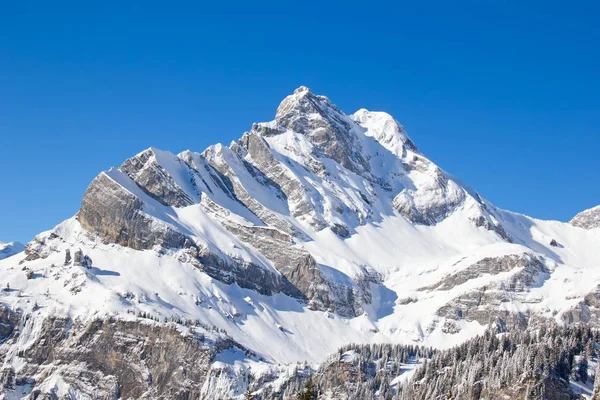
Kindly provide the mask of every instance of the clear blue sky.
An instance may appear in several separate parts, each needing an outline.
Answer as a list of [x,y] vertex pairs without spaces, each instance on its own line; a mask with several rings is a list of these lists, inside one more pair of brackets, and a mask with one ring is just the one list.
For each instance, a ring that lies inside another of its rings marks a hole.
[[3,2],[0,19],[0,241],[26,241],[75,213],[88,183],[100,172],[152,145],[175,152],[189,149],[201,151],[210,144],[235,140],[256,121],[272,120],[279,101],[301,84],[329,97],[347,114],[361,107],[390,112],[404,125],[419,148],[441,167],[468,182],[498,206],[541,218],[567,220],[580,210],[600,204],[600,7],[596,1],[428,1],[384,6],[376,2],[325,2],[229,3],[225,7],[166,2],[93,2],[98,8],[76,2]]

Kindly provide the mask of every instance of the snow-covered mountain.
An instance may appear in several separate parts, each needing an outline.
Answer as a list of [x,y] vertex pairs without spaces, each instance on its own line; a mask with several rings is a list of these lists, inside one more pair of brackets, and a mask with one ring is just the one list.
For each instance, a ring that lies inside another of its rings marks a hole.
[[25,246],[18,242],[12,242],[6,243],[0,242],[0,260],[10,257],[14,255],[23,251],[25,247]]
[[[403,343],[448,348],[483,332],[490,325],[503,329],[525,328],[543,321],[598,323],[600,312],[600,230],[593,210],[569,223],[542,221],[494,207],[472,188],[439,167],[421,153],[401,125],[388,114],[363,109],[347,116],[328,99],[302,86],[280,103],[274,121],[256,124],[235,143],[214,145],[200,153],[188,151],[176,155],[153,147],[98,175],[86,190],[78,214],[28,243],[24,253],[0,261],[0,285],[11,287],[0,294],[5,378],[12,383],[9,399],[40,393],[71,394],[82,398],[92,392],[73,377],[89,374],[89,385],[102,385],[102,394],[127,391],[134,397],[159,397],[157,390],[177,390],[208,398],[241,396],[249,385],[248,370],[273,386],[286,371],[285,363],[322,362],[328,354],[349,343]],[[180,381],[153,383],[154,367],[134,357],[136,385],[124,384],[115,369],[120,362],[96,358],[81,366],[82,355],[91,349],[114,352],[104,337],[110,320],[123,348],[139,348],[149,335],[173,342],[162,321],[176,321],[179,331],[204,338],[206,369],[194,372],[197,382],[183,374]],[[59,336],[61,345],[40,351]],[[92,375],[90,363],[105,375]]]

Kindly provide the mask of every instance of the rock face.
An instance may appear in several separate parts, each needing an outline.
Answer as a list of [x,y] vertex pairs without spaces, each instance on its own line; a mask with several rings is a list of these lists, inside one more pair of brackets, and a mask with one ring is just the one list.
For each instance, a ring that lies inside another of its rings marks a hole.
[[576,215],[570,222],[574,226],[586,229],[594,229],[600,227],[600,206],[598,206],[593,208],[586,210]]
[[[44,320],[40,336],[30,343],[23,344],[28,326],[27,322],[20,333],[17,328],[7,339],[22,350],[17,353],[3,353],[5,363],[10,357],[22,360],[20,369],[16,371],[10,368],[2,371],[5,393],[21,396],[24,392],[32,398],[61,398],[66,395],[64,387],[68,387],[68,398],[97,398],[108,399],[129,398],[178,399],[201,398],[202,384],[207,377],[212,356],[211,350],[196,337],[189,335],[183,335],[174,328],[149,322],[138,322],[107,319],[92,321],[83,325],[64,318],[49,318]],[[55,385],[60,380],[63,385]],[[7,316],[0,316],[4,321]]]
[[[530,319],[529,313],[507,311],[498,306],[504,303],[527,302],[526,298],[529,288],[541,280],[548,278],[550,272],[543,261],[529,254],[503,256],[498,258],[486,258],[459,272],[443,278],[439,283],[434,285],[433,290],[447,291],[483,276],[503,274],[504,278],[470,291],[463,293],[458,297],[449,302],[437,311],[439,315],[451,320],[477,321],[483,325],[494,324],[505,330],[526,328]],[[445,330],[452,330],[453,324],[447,323]]]
[[150,249],[157,245],[169,248],[179,248],[184,246],[187,237],[168,225],[150,217],[142,211],[143,203],[140,199],[125,189],[103,172],[89,186],[83,198],[81,207],[78,216],[78,220],[84,228],[97,235],[106,242],[119,244],[139,250]]
[[[291,95],[285,98],[277,109],[276,118],[276,128],[280,127],[281,131],[288,130],[304,133],[316,149],[346,168],[354,172],[360,173],[369,171],[369,165],[362,152],[361,144],[355,135],[350,134],[354,127],[351,121],[324,96],[316,96],[307,87],[300,87]],[[268,135],[274,133],[271,131],[265,131]]]
[[586,294],[581,301],[572,308],[562,314],[561,317],[562,321],[569,324],[590,324],[594,326],[600,326],[600,286],[598,286],[593,290]]
[[127,160],[121,165],[120,170],[127,174],[146,193],[164,205],[179,207],[187,206],[193,204],[193,198],[182,189],[178,185],[175,180],[162,166],[159,161],[163,158],[163,162],[175,164],[175,167],[183,173],[190,173],[185,166],[184,161],[176,157],[154,149],[149,149]]

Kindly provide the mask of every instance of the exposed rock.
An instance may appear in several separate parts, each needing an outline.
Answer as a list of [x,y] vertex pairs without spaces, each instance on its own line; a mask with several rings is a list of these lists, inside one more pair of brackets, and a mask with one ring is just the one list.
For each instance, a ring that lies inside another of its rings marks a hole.
[[[192,204],[193,200],[182,188],[178,186],[174,179],[163,167],[156,159],[156,149],[149,149],[127,160],[121,165],[120,170],[127,174],[148,194],[163,204],[179,207],[183,207]],[[163,156],[171,158],[172,162],[177,164],[184,169],[188,169],[186,164],[180,159],[171,155],[165,155]],[[191,184],[191,171],[188,171],[190,182]]]
[[574,226],[579,227],[585,229],[594,229],[600,227],[600,206],[599,206],[586,210],[576,215],[570,222]]
[[[416,224],[429,225],[434,225],[447,217],[459,206],[465,201],[466,196],[464,190],[457,185],[454,181],[449,180],[439,168],[433,167],[431,172],[433,176],[427,184],[420,187],[418,191],[406,188],[394,198],[393,203],[395,210],[410,221]],[[413,168],[417,167],[427,169],[431,169],[433,164],[428,161],[420,159],[413,165],[408,168]]]
[[[187,253],[193,255],[189,260],[192,264],[213,278],[225,283],[230,284],[236,283],[241,287],[251,289],[266,295],[273,295],[283,290],[284,285],[280,276],[268,271],[263,267],[246,261],[218,255],[209,251],[205,246],[199,246],[186,249]],[[297,297],[302,298],[302,295],[296,290],[293,294]]]
[[339,236],[343,238],[347,238],[350,236],[350,232],[347,226],[346,226],[342,224],[334,224],[331,228],[334,233]]
[[485,274],[498,274],[504,272],[514,272],[507,278],[465,293],[454,299],[438,310],[437,315],[452,320],[477,321],[483,325],[492,324],[501,326],[503,330],[516,328],[523,329],[527,327],[532,316],[529,312],[513,312],[505,311],[500,307],[502,303],[526,300],[520,293],[526,293],[533,284],[542,276],[548,276],[549,271],[543,262],[539,259],[526,254],[510,255],[498,258],[486,258],[471,266],[442,280],[438,283],[423,290],[448,290]]
[[[212,353],[194,337],[183,335],[172,327],[131,321],[109,320],[97,320],[81,325],[66,319],[50,318],[44,321],[40,337],[21,353],[20,357],[25,366],[16,373],[12,371],[2,374],[6,387],[15,388],[17,383],[32,382],[31,398],[53,398],[59,394],[52,382],[60,378],[68,388],[71,397],[113,399],[123,398],[156,399],[180,399],[201,398],[202,385],[208,374]],[[11,336],[11,341],[19,340],[18,332]]]
[[92,181],[84,195],[78,215],[78,219],[83,227],[99,236],[103,241],[116,243],[139,250],[144,249],[151,249],[157,245],[167,248],[182,248],[188,238],[165,223],[157,220],[143,213],[142,209],[143,203],[139,198],[127,191],[103,172]]
[[353,132],[354,124],[334,105],[325,96],[316,96],[307,87],[300,87],[282,101],[276,112],[276,120],[279,125],[293,131],[305,134],[314,146],[326,155],[339,163],[346,168],[359,174],[367,172],[369,168],[368,163],[361,151],[361,145]]
[[4,304],[0,304],[0,343],[4,342],[6,339],[10,337],[17,328],[21,315],[17,312],[14,311]]
[[86,255],[84,255],[81,249],[77,249],[74,254],[73,261],[73,265],[77,266],[81,266],[87,268],[92,268],[92,261],[90,257]]
[[65,252],[65,258],[64,265],[69,265],[71,262],[71,256],[70,249],[66,249]]
[[232,166],[241,167],[247,172],[246,165],[237,153],[232,152],[230,149],[217,145],[206,150],[202,155],[211,167],[215,169],[224,179],[227,183],[231,191],[237,199],[266,224],[289,234],[297,235],[298,233],[293,226],[279,217],[251,196],[237,178],[236,172]]
[[46,257],[48,253],[44,251],[45,249],[44,243],[44,239],[36,236],[33,240],[26,245],[24,250],[26,257],[20,262],[22,263],[26,261],[31,261]]
[[239,144],[247,151],[251,158],[252,164],[268,178],[277,185],[284,194],[291,212],[293,216],[307,219],[312,226],[317,230],[323,229],[326,225],[324,221],[317,215],[308,200],[305,194],[306,189],[294,175],[288,172],[284,165],[277,161],[268,149],[268,145],[264,139],[255,132],[251,132],[246,134],[240,139]]
[[480,215],[478,218],[474,218],[473,221],[476,226],[485,228],[487,230],[496,232],[499,236],[509,242],[513,241],[504,228],[500,223],[492,221],[489,215],[483,216],[485,215]]
[[547,268],[541,260],[528,254],[513,254],[499,257],[486,257],[472,265],[453,274],[441,278],[439,282],[430,286],[419,289],[422,290],[449,290],[457,286],[465,283],[473,279],[478,278],[486,274],[494,275],[519,269],[520,274],[513,275],[508,286],[508,290],[515,291],[522,291],[533,282],[534,277],[541,272],[548,272]]
[[582,301],[569,310],[566,311],[561,314],[561,318],[565,323],[574,324],[586,323],[587,324],[600,325],[600,285],[592,291],[584,296]]

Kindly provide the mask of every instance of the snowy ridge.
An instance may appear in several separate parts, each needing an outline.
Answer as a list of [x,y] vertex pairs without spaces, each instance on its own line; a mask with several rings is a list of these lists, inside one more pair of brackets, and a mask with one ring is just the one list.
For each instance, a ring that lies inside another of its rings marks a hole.
[[131,320],[141,313],[185,320],[197,320],[225,331],[235,342],[255,353],[256,359],[235,352],[218,357],[214,364],[265,370],[265,361],[276,364],[303,361],[321,363],[326,355],[349,343],[405,343],[447,348],[467,340],[493,324],[504,329],[521,328],[536,320],[551,319],[561,322],[598,322],[600,311],[593,299],[600,298],[600,231],[554,221],[541,221],[494,207],[473,190],[422,155],[401,125],[388,114],[361,109],[348,117],[328,99],[302,87],[283,100],[272,122],[254,124],[238,141],[226,146],[217,144],[201,152],[185,151],[177,155],[151,147],[100,175],[89,186],[77,215],[35,238],[22,253],[0,261],[0,284],[9,283],[11,290],[2,292],[0,301],[11,309],[44,317],[59,315],[88,320],[108,315]]
[[6,243],[0,242],[0,260],[10,257],[21,252],[25,249],[25,246],[18,242],[12,242]]

